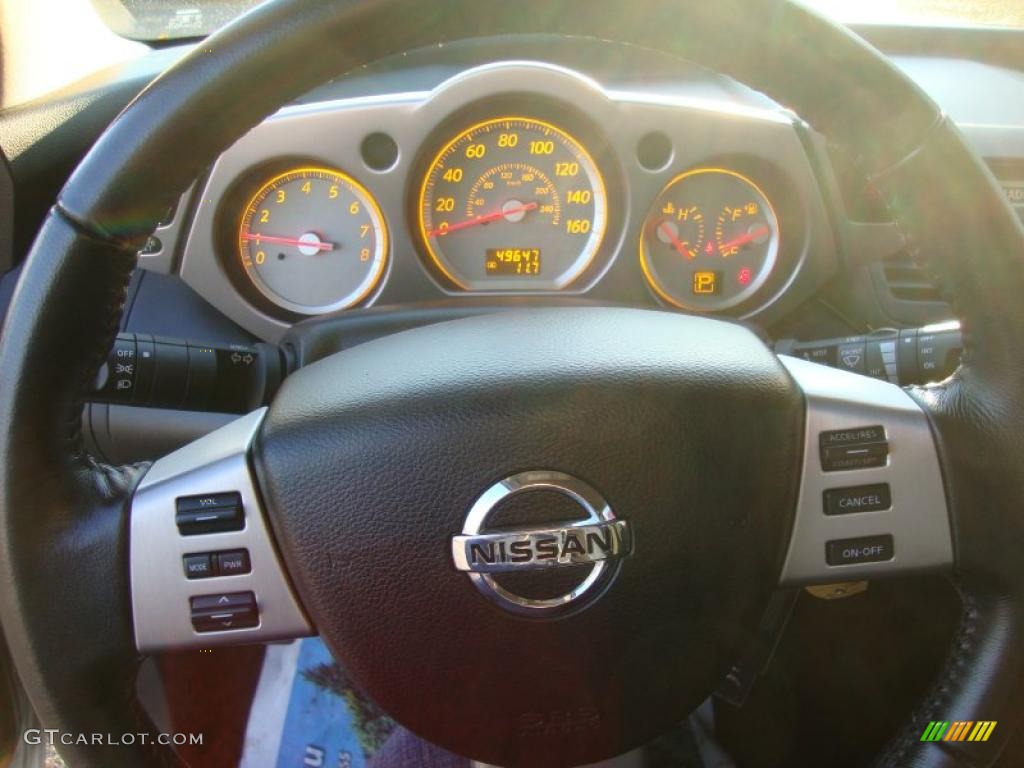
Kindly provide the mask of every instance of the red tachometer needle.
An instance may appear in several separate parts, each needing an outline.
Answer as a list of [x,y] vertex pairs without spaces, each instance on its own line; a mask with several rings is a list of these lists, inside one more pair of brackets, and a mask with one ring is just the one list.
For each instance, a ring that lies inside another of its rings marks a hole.
[[320,251],[329,251],[335,249],[335,244],[330,242],[309,242],[296,238],[281,237],[249,233],[243,233],[241,236],[242,240],[263,242],[300,247],[314,248]]
[[668,222],[664,220],[659,226],[659,230],[668,237],[673,247],[683,256],[691,260],[695,257],[695,253],[687,248],[685,244],[680,240],[670,227],[667,226]]
[[719,245],[720,251],[724,251],[734,247],[743,245],[771,232],[769,227],[765,226],[756,230],[738,236]]
[[432,237],[448,234],[452,232],[483,224],[500,219],[507,216],[536,209],[538,206],[538,202],[531,202],[520,206],[483,215],[477,217],[444,227],[438,227],[427,232],[427,236]]

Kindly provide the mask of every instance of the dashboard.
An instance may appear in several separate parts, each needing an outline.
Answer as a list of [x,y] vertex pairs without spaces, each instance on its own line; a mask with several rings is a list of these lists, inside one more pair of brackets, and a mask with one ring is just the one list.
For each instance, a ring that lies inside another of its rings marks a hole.
[[[156,229],[140,256],[129,291],[121,330],[144,348],[163,349],[188,369],[171,383],[210,371],[191,358],[222,355],[232,365],[266,341],[293,366],[398,330],[471,314],[498,312],[519,306],[618,305],[714,315],[743,322],[791,354],[891,378],[886,352],[894,334],[950,319],[952,312],[842,154],[787,109],[739,83],[661,52],[586,39],[541,35],[464,41],[407,52],[343,74],[289,104],[243,136],[198,177]],[[1024,218],[1024,66],[1016,33],[885,29],[859,29],[944,107],[989,165]],[[0,113],[0,134],[18,196],[11,263],[0,281],[0,308],[10,299],[21,259],[64,180],[103,128],[147,82],[188,49],[176,47],[158,50],[96,83],[36,105]],[[157,457],[221,425],[241,406],[176,394],[142,406],[138,398],[113,397],[86,405],[85,428],[92,449],[112,462]],[[896,360],[898,370],[940,370],[947,353],[930,330],[921,337],[921,360]]]
[[[764,321],[779,316],[810,296],[837,268],[837,248],[812,133],[795,116],[774,105],[615,84],[568,66],[534,60],[498,60],[460,69],[427,89],[310,100],[287,106],[247,134],[222,155],[168,219],[181,245],[176,271],[203,298],[257,338],[274,342],[301,320],[374,307],[437,302],[553,303],[575,300],[658,307]],[[149,257],[164,254],[159,229]]]
[[[658,52],[591,40],[541,37],[472,41],[418,50],[343,74],[284,108],[248,132],[201,174],[166,215],[143,251],[129,290],[117,353],[138,355],[137,388],[153,387],[152,367],[172,361],[162,373],[172,398],[142,407],[139,397],[98,399],[85,405],[82,430],[92,453],[114,463],[159,457],[231,420],[260,400],[234,378],[217,379],[227,368],[248,368],[254,352],[282,363],[301,363],[392,331],[480,311],[494,312],[522,305],[600,304],[708,314],[747,323],[787,353],[884,377],[906,363],[900,343],[911,337],[922,373],[948,353],[934,328],[905,332],[953,316],[936,289],[918,269],[884,210],[878,210],[823,137],[783,107],[733,81]],[[110,83],[0,115],[0,143],[11,160],[11,185],[0,164],[0,308],[8,302],[23,255],[64,179],[103,128],[144,84],[181,54],[181,49],[154,50],[135,70],[112,73]],[[944,107],[992,168],[1024,220],[1024,61],[1018,33],[1001,46],[968,41],[947,53],[935,41],[966,31],[920,32],[926,53],[907,53],[902,40],[873,39]],[[331,330],[321,349],[302,332],[304,324]],[[219,391],[203,402],[200,382]]]

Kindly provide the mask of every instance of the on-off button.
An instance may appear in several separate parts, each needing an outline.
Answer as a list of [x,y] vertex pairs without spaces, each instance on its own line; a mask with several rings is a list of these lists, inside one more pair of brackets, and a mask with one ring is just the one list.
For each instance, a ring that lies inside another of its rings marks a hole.
[[888,561],[894,558],[894,544],[892,535],[877,535],[871,536],[829,541],[826,545],[826,560],[829,565],[846,565]]

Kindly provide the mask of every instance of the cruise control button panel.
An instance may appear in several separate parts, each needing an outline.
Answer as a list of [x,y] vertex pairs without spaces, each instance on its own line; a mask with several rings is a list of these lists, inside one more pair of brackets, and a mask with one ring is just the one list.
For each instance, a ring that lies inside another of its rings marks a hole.
[[[953,565],[952,539],[944,484],[931,426],[921,406],[904,391],[892,383],[782,355],[780,359],[804,393],[806,412],[800,486],[789,545],[779,582],[786,587],[869,579],[892,574],[945,569]],[[898,348],[884,350],[886,358],[898,353]]]
[[823,492],[823,507],[826,515],[842,515],[863,512],[887,510],[891,508],[892,504],[890,487],[888,483],[877,483],[868,485],[829,489]]
[[894,540],[892,535],[877,535],[826,542],[826,561],[831,566],[835,566],[888,561],[894,558]]

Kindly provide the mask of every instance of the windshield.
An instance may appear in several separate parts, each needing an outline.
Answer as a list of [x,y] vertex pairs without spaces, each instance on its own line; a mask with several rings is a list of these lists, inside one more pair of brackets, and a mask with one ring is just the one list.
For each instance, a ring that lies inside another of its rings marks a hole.
[[[1024,27],[1024,3],[1019,0],[856,0],[804,0],[807,4],[845,23],[860,24],[926,24]],[[108,26],[121,36],[148,41],[203,37],[263,0],[92,0],[95,7]]]

